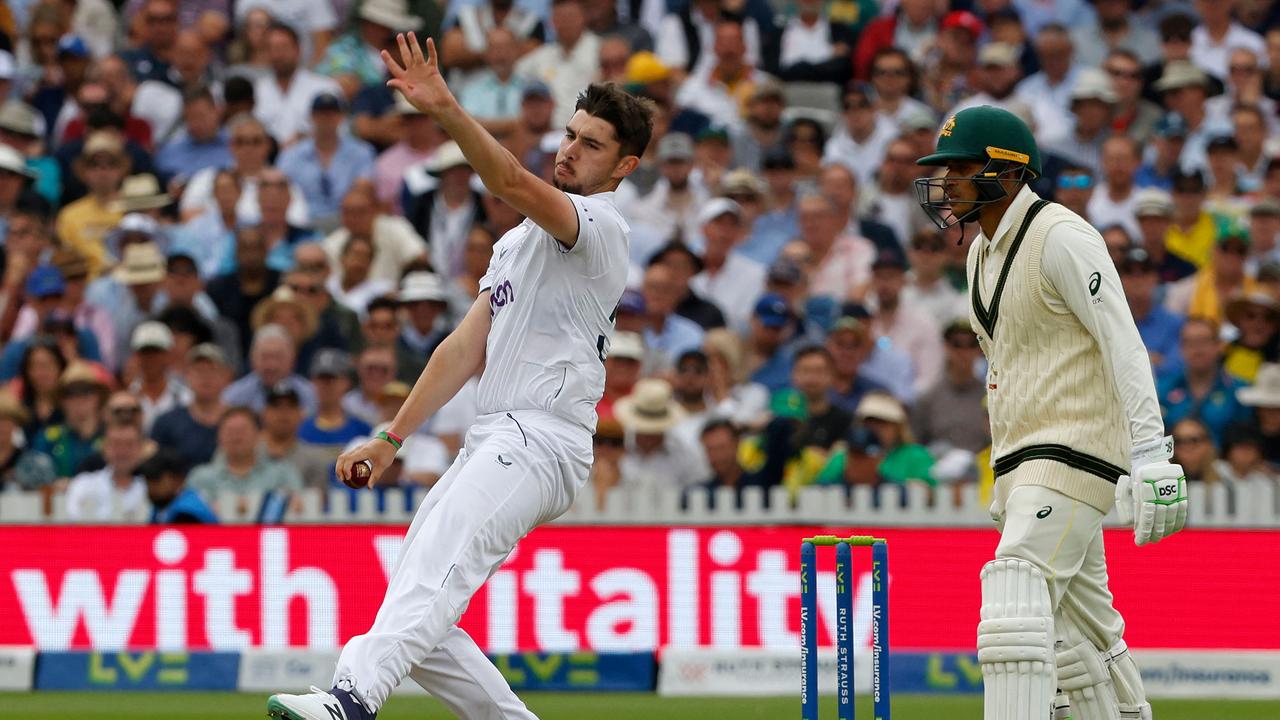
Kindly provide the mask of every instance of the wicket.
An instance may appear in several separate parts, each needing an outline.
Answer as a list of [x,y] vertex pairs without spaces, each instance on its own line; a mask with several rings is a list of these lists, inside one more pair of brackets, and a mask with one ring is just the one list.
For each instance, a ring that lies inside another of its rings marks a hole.
[[836,550],[836,695],[839,720],[855,720],[853,676],[854,669],[852,547],[870,547],[872,555],[872,681],[873,715],[876,720],[890,720],[888,564],[887,540],[868,536],[854,536],[847,538],[825,535],[802,539],[800,561],[801,585],[801,698],[802,720],[818,720],[817,595],[816,548],[834,546]]

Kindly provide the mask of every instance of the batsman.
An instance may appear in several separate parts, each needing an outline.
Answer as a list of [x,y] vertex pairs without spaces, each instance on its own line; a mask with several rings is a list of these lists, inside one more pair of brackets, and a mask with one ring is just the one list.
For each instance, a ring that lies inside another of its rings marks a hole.
[[1136,545],[1157,542],[1184,527],[1187,509],[1184,469],[1170,462],[1174,442],[1165,436],[1149,361],[1102,238],[1086,220],[1059,204],[1041,198],[1028,186],[1041,172],[1040,152],[1028,126],[1015,115],[989,105],[957,112],[940,130],[936,151],[916,162],[941,168],[935,176],[914,181],[918,202],[940,228],[975,222],[981,229],[967,253],[971,323],[988,361],[987,395],[996,481],[992,513],[1002,534],[994,558],[981,571],[982,607],[976,642],[984,680],[984,720],[1035,720],[1066,716],[1065,693],[1073,720],[1149,720],[1152,715],[1137,668],[1123,639],[1124,625],[1109,589],[1102,530],[1104,517],[1115,503],[1122,521],[1133,525]]

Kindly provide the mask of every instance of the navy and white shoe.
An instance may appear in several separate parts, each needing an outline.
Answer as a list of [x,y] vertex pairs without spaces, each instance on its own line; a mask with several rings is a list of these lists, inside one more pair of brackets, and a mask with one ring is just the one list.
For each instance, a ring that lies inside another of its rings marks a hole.
[[367,710],[361,701],[354,695],[346,690],[335,687],[327,692],[313,686],[310,693],[301,695],[287,694],[272,695],[267,701],[267,716],[279,720],[376,720],[376,714]]

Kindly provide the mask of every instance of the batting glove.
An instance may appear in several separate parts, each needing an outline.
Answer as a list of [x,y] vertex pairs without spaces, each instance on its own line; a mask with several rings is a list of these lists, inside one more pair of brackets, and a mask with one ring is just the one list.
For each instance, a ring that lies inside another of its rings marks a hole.
[[1173,449],[1172,436],[1134,447],[1132,458],[1132,475],[1123,475],[1118,479],[1116,491],[1117,509],[1122,522],[1134,526],[1135,543],[1139,546],[1160,541],[1181,529],[1185,524],[1187,513],[1187,499],[1185,474],[1181,466],[1169,462]]

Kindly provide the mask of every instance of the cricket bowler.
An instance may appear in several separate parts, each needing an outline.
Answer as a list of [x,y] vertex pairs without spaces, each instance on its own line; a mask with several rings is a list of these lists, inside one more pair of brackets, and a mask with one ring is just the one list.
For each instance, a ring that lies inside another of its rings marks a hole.
[[390,465],[401,441],[452,397],[479,368],[478,415],[457,458],[419,507],[404,540],[382,604],[370,629],[345,644],[330,688],[301,695],[279,694],[268,699],[269,716],[291,720],[371,720],[404,677],[410,677],[465,720],[536,720],[477,645],[457,624],[470,599],[529,531],[565,513],[587,481],[593,458],[592,440],[615,310],[624,289],[628,265],[628,227],[613,202],[613,190],[635,169],[652,133],[652,107],[611,84],[591,85],[580,94],[556,155],[553,187],[532,174],[457,104],[440,73],[434,43],[428,38],[425,56],[414,34],[397,36],[403,68],[384,51],[381,55],[393,78],[387,84],[436,121],[458,145],[488,190],[528,218],[498,241],[477,299],[461,323],[433,353],[406,402],[385,433],[338,458],[338,477],[349,482],[357,465],[371,463],[369,485]]

